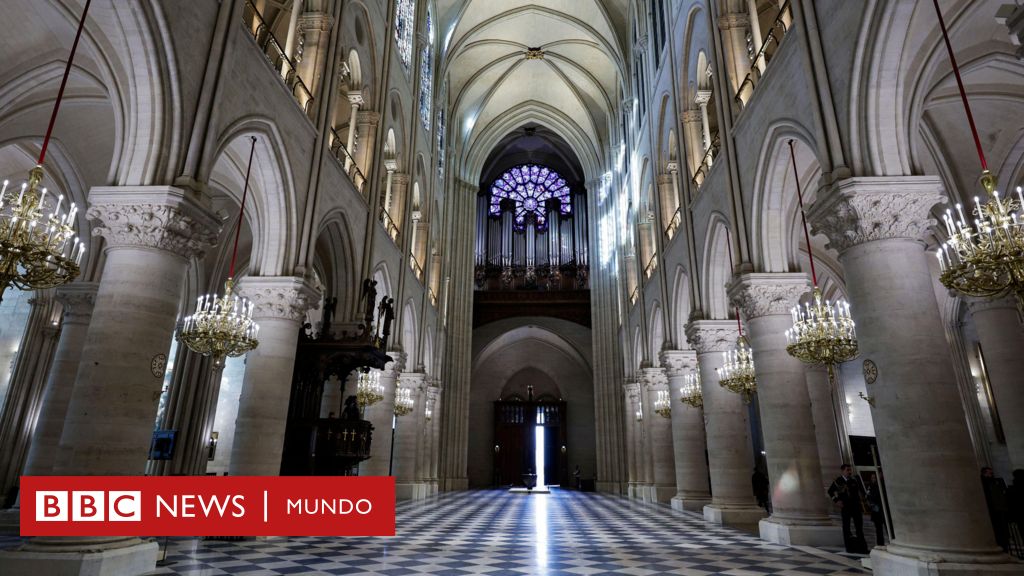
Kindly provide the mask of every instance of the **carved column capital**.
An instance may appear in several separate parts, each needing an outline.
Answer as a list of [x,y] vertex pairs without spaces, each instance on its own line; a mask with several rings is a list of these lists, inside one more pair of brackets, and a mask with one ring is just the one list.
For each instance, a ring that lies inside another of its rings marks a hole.
[[108,250],[129,247],[153,248],[170,252],[187,259],[194,257],[202,258],[207,248],[216,244],[221,227],[221,221],[211,209],[195,198],[195,193],[181,188],[166,186],[153,187],[93,187],[88,195],[89,206],[86,212],[87,219],[98,221],[92,228],[93,236],[102,236],[106,241]]
[[296,322],[301,322],[307,311],[319,307],[320,293],[302,277],[283,276],[281,277],[245,277],[238,284],[239,293],[252,301],[255,306],[253,315],[255,319],[281,319]]
[[734,278],[727,286],[728,296],[731,302],[742,310],[745,318],[750,319],[773,315],[789,315],[791,308],[797,304],[801,296],[810,290],[810,282],[804,273],[747,273]]
[[659,355],[660,361],[668,377],[674,377],[683,376],[692,372],[697,369],[697,354],[695,350],[664,350]]
[[645,368],[641,369],[641,382],[646,390],[668,390],[668,382],[665,369],[660,368]]
[[426,387],[426,374],[419,372],[401,372],[398,376],[398,385],[401,387],[408,388],[417,393],[424,391]]
[[688,341],[698,354],[702,354],[725,351],[733,348],[738,337],[738,330],[735,320],[695,320],[688,323],[685,330]]
[[399,172],[394,172],[392,175],[392,182],[393,186],[397,188],[402,187],[408,186],[410,179],[409,175],[405,173]]
[[898,177],[857,177],[839,181],[826,193],[820,194],[809,210],[808,218],[813,234],[825,234],[829,240],[827,247],[842,252],[852,247],[871,241],[902,238],[920,241],[936,222],[931,216],[932,207],[948,202],[941,179],[936,176],[902,176]]
[[[694,103],[703,108],[703,107],[707,106],[711,99],[712,95],[712,90],[697,90],[694,100]],[[696,111],[698,114],[698,119],[702,118],[700,117],[700,111]]]
[[377,126],[380,120],[380,115],[378,112],[369,110],[360,110],[357,114],[357,124],[361,126]]
[[330,14],[323,12],[307,12],[299,16],[298,21],[298,30],[302,33],[314,31],[325,32],[330,31],[333,26],[334,20]]
[[362,106],[365,102],[361,91],[355,90],[357,91],[350,91],[346,93],[346,97],[351,105],[355,107]]
[[55,295],[56,300],[61,304],[65,323],[88,323],[93,311],[99,284],[88,282],[73,282],[56,288]]
[[402,373],[406,366],[407,354],[401,351],[393,350],[387,353],[392,359],[392,361],[387,363],[382,371],[382,375],[388,377],[397,377]]
[[681,120],[683,124],[690,124],[698,126],[701,124],[702,120],[701,111],[698,109],[689,109],[683,111],[681,115]]

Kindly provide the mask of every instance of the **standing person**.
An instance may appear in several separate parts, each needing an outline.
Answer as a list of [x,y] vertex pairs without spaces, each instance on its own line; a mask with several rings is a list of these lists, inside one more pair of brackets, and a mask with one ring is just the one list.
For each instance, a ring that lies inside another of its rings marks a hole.
[[981,479],[988,509],[998,545],[1005,550],[1009,549],[1007,490],[1004,479],[995,477],[993,468],[985,466],[981,470]]
[[882,501],[883,497],[880,484],[876,474],[872,473],[869,477],[869,479],[866,489],[866,496],[871,520],[874,525],[876,533],[876,546],[885,546],[885,539],[886,527]]
[[1009,519],[1016,523],[1019,531],[1024,532],[1024,469],[1015,469],[1012,474],[1013,476],[1013,482],[1009,492]]
[[752,476],[752,488],[759,507],[764,508],[769,515],[771,514],[770,497],[770,481],[767,475],[759,468],[755,466]]
[[[841,467],[841,475],[835,479],[828,489],[828,494],[841,511],[844,542],[846,551],[851,553],[866,554],[867,548],[863,532],[863,504],[866,496],[866,492],[860,477],[854,475],[850,465],[844,463]],[[856,533],[851,528],[851,522]]]

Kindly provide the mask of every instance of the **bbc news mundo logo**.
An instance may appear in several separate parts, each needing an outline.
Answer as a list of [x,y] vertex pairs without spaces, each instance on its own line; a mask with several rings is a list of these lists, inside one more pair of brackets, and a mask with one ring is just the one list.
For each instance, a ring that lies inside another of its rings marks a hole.
[[39,491],[35,493],[35,521],[40,522],[142,522],[141,509],[142,491],[93,491]]

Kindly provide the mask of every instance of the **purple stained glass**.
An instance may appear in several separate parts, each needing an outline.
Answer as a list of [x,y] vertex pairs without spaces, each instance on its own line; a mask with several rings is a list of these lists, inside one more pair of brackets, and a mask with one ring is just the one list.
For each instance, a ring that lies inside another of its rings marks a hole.
[[545,166],[530,164],[513,167],[492,183],[489,213],[494,216],[501,216],[501,202],[504,198],[514,201],[514,224],[516,229],[521,230],[525,228],[528,216],[535,220],[538,230],[543,231],[547,228],[546,200],[558,200],[560,213],[566,215],[571,214],[570,190],[565,180],[556,172]]

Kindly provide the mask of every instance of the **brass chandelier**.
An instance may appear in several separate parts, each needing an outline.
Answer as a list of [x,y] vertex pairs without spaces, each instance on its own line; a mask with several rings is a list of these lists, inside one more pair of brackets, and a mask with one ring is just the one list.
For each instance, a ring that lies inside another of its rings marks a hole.
[[256,139],[252,136],[250,155],[236,229],[232,258],[223,296],[209,294],[198,297],[195,312],[184,319],[182,327],[178,334],[178,339],[194,352],[214,358],[215,363],[220,364],[225,357],[238,357],[258,346],[259,325],[253,320],[254,304],[250,301],[234,294],[234,278],[241,224],[243,220]]
[[86,0],[40,152],[36,166],[30,170],[28,182],[8,190],[9,182],[5,180],[0,189],[0,300],[7,287],[13,286],[21,290],[47,289],[72,281],[79,275],[81,259],[87,247],[75,235],[75,218],[79,208],[71,201],[63,212],[64,194],[48,194],[48,189],[40,187],[43,177],[43,165],[69,76],[73,60],[81,37],[91,0]]
[[379,378],[381,372],[374,370],[367,370],[369,371],[359,373],[357,379],[357,402],[360,408],[364,409],[377,403],[383,399],[384,387]]
[[944,42],[947,50],[976,148],[982,170],[980,182],[986,193],[986,200],[983,204],[978,197],[974,197],[973,219],[965,216],[962,204],[956,204],[956,217],[949,209],[943,217],[948,238],[937,252],[940,268],[940,281],[949,289],[963,295],[987,298],[997,298],[1013,293],[1022,319],[1024,319],[1024,224],[1020,212],[1024,205],[1021,186],[1016,188],[1017,198],[1010,196],[1002,198],[996,189],[997,179],[989,170],[977,129],[964,87],[959,68],[937,0],[933,0]]
[[394,414],[397,417],[405,416],[413,411],[415,403],[411,389],[403,387],[398,387],[396,391]]
[[654,402],[654,409],[656,413],[664,418],[671,418],[671,404],[669,391],[665,390],[658,390],[656,398]]
[[731,392],[742,395],[744,403],[749,404],[757,390],[755,372],[752,351],[741,331],[741,333],[737,340],[737,345],[735,349],[723,352],[723,366],[716,369],[719,379],[719,385]]
[[[757,390],[756,385],[756,377],[752,352],[743,333],[739,307],[735,306],[735,312],[739,336],[735,350],[728,350],[723,352],[723,366],[715,369],[719,379],[720,386],[732,392],[742,396],[744,403],[749,404]],[[728,247],[730,270],[735,270],[732,258],[731,240]]]
[[684,383],[680,390],[680,398],[681,402],[695,408],[703,408],[703,399],[699,372],[695,371],[684,376]]

